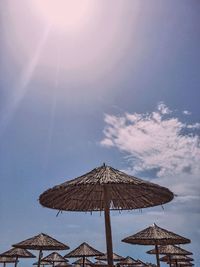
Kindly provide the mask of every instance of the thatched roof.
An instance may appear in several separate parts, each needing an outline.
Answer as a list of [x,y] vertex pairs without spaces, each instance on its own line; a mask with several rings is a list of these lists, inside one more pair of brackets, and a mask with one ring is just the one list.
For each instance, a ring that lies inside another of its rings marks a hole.
[[[184,255],[172,255],[171,258],[171,262],[182,261],[187,261],[185,262],[189,261],[193,261],[194,260],[190,257],[188,257]],[[170,260],[169,256],[163,256],[165,257],[161,257],[160,260],[160,261],[169,262]]]
[[[178,255],[192,255],[193,253],[186,250],[177,246],[171,245],[166,245],[164,246],[159,246],[158,248],[159,254],[163,254]],[[156,250],[154,249],[147,251],[148,254],[156,254]]]
[[[113,261],[120,261],[124,260],[124,257],[121,256],[115,253],[113,253]],[[106,253],[101,256],[96,257],[95,259],[100,260],[107,261],[107,253]]]
[[70,264],[66,261],[65,262],[61,262],[58,264],[54,266],[56,267],[72,267],[72,264]]
[[138,262],[136,261],[138,260],[136,260],[129,256],[127,256],[127,257],[120,261],[120,266],[123,265],[132,265]]
[[122,240],[122,242],[124,242],[134,244],[149,245],[153,245],[157,244],[160,245],[175,244],[179,244],[190,243],[190,240],[174,233],[160,227],[159,227],[155,224],[153,224],[153,225],[137,233]]
[[94,262],[92,266],[98,266],[103,267],[104,266],[108,266],[106,263],[100,260],[98,260]]
[[[83,258],[81,258],[79,259],[72,263],[74,264],[83,265]],[[85,257],[85,262],[84,260],[85,265],[90,265],[94,263],[92,262],[86,258]]]
[[47,235],[47,234],[42,233],[38,235],[25,240],[19,243],[13,245],[14,247],[25,248],[35,250],[63,250],[68,249],[70,248],[66,245]]
[[104,195],[104,187],[109,188],[110,209],[117,210],[124,210],[145,208],[163,204],[172,200],[174,196],[173,193],[166,188],[134,177],[108,166],[102,166],[94,169],[84,175],[56,186],[48,190],[41,194],[39,200],[41,205],[53,209],[73,211],[93,211],[104,210],[105,206]]
[[13,248],[1,254],[0,255],[1,256],[11,257],[26,258],[33,258],[37,257],[32,254],[32,253],[25,249],[19,248]]
[[45,262],[46,261],[50,262],[48,261],[53,262],[66,262],[66,259],[58,253],[56,252],[54,252],[52,253],[47,256],[41,259]]
[[95,249],[85,242],[83,243],[69,253],[64,256],[64,257],[68,258],[73,257],[80,257],[84,256],[91,257],[101,255],[103,255],[103,253]]
[[[43,261],[41,258],[40,265],[52,265],[53,263],[49,261]],[[36,263],[33,263],[33,265],[38,265],[38,262],[34,262]]]
[[15,263],[16,262],[16,258],[14,257],[10,257],[0,256],[0,263]]

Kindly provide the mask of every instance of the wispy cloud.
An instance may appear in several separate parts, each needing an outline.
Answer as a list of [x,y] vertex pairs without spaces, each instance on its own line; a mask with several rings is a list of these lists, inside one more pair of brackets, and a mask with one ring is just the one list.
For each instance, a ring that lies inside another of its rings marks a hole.
[[130,165],[130,171],[134,174],[138,174],[146,172],[152,173],[153,172],[157,181],[164,185],[168,186],[177,194],[182,196],[181,201],[199,198],[200,184],[199,178],[200,170],[200,138],[198,130],[200,129],[200,123],[195,123],[191,124],[181,121],[170,108],[161,101],[153,112],[140,114],[136,113],[126,113],[121,116],[105,115],[105,121],[106,125],[104,131],[104,137],[100,144],[106,147],[115,147],[127,154]]

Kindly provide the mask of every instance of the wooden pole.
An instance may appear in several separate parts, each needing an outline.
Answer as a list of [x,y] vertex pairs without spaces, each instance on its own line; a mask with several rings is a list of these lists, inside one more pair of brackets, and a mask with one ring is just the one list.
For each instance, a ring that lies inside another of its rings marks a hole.
[[3,267],[6,267],[6,262],[4,262],[3,265]]
[[158,246],[159,245],[155,244],[156,258],[157,262],[157,266],[160,267],[159,253]]
[[104,187],[104,208],[105,226],[106,236],[107,254],[107,259],[108,265],[109,267],[113,267],[113,255],[112,238],[111,226],[110,217],[110,204],[108,188],[105,185]]
[[169,254],[169,266],[171,267],[172,262],[171,261],[171,254]]
[[18,256],[16,256],[15,265],[15,267],[17,267],[18,260]]
[[83,256],[83,267],[85,267],[85,256]]
[[40,264],[42,256],[42,250],[40,248],[39,252],[38,265],[36,266],[40,267]]

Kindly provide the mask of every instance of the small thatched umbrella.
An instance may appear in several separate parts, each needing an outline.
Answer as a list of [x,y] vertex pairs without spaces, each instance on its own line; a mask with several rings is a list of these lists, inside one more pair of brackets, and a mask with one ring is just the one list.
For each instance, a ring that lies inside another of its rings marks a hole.
[[56,252],[54,252],[52,253],[47,256],[41,259],[45,262],[45,261],[50,262],[52,262],[52,266],[54,267],[55,266],[55,262],[66,262],[66,259],[58,253]]
[[108,265],[102,261],[100,260],[95,261],[92,265],[92,267],[107,267]]
[[0,256],[0,263],[3,263],[3,267],[6,267],[6,263],[15,263],[16,261],[15,257],[10,257]]
[[[159,254],[166,254],[169,258],[169,263],[171,267],[171,255],[192,255],[192,252],[190,252],[184,249],[177,246],[171,245],[167,245],[163,246],[159,246],[158,249]],[[156,254],[156,250],[154,249],[147,251],[148,254]]]
[[138,262],[136,261],[138,260],[136,260],[129,256],[127,256],[127,257],[120,261],[119,263],[120,267],[122,265],[133,265]]
[[[113,253],[112,256],[114,262],[118,262],[124,260],[124,257],[121,256],[115,253]],[[107,253],[105,253],[101,256],[96,257],[97,260],[100,260],[107,261],[108,259]]]
[[82,257],[83,263],[83,267],[85,266],[85,258],[88,257],[92,257],[96,256],[103,255],[103,253],[95,249],[85,242],[83,243],[69,253],[64,256],[64,257],[69,258],[73,258],[71,257],[75,258]]
[[131,244],[150,245],[154,245],[155,247],[156,253],[157,265],[160,267],[159,256],[158,245],[177,244],[181,244],[190,243],[190,240],[174,233],[160,227],[159,227],[155,224],[153,224],[153,225],[137,233],[122,240],[122,242],[131,243]]
[[[53,263],[52,262],[44,261],[41,259],[40,264],[41,265],[44,267],[46,265],[52,265]],[[38,265],[38,262],[34,262],[36,263],[33,263],[33,265]]]
[[73,263],[73,264],[83,266],[83,264],[86,265],[91,265],[94,263],[86,258],[83,260],[83,258],[81,258],[79,259],[74,262]]
[[13,248],[1,254],[0,256],[11,257],[15,257],[15,267],[17,267],[18,259],[19,258],[35,258],[35,254],[34,256],[32,253],[25,249],[19,248]]
[[160,261],[164,261],[165,262],[170,263],[170,267],[172,262],[176,264],[176,266],[178,266],[180,261],[183,262],[183,261],[185,262],[189,262],[194,260],[190,257],[183,255],[172,255],[171,257],[167,256],[165,256],[161,258],[160,257]]
[[72,265],[68,263],[68,260],[65,260],[65,262],[61,262],[58,264],[54,266],[56,267],[72,267]]
[[19,243],[13,245],[14,247],[31,249],[32,250],[39,250],[38,267],[40,267],[40,263],[42,256],[42,250],[65,250],[70,248],[66,245],[47,235],[47,234],[42,233],[38,235],[30,238]]
[[174,196],[173,193],[166,188],[137,178],[129,175],[104,164],[103,166],[94,169],[88,173],[75,179],[54,187],[41,194],[39,200],[42,205],[49,208],[57,209],[62,211],[66,210],[67,211],[104,211],[105,219],[106,238],[108,259],[108,266],[113,267],[113,261],[112,254],[113,256],[112,239],[110,217],[110,210],[123,210],[140,209],[164,204],[172,200]]

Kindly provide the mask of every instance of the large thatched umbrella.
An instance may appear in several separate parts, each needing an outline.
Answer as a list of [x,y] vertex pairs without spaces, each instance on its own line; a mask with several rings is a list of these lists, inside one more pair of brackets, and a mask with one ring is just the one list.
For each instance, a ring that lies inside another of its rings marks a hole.
[[42,205],[49,208],[57,209],[63,211],[65,210],[70,211],[104,211],[105,219],[106,237],[107,245],[108,263],[110,267],[113,266],[113,261],[112,254],[113,256],[112,239],[110,217],[110,210],[123,210],[140,209],[164,204],[172,200],[174,196],[173,193],[166,188],[160,186],[137,178],[129,175],[104,164],[103,166],[96,168],[82,176],[54,187],[41,194],[39,200]]
[[155,224],[153,224],[153,225],[137,233],[122,240],[122,242],[131,243],[131,244],[150,245],[154,245],[155,247],[156,253],[157,265],[160,267],[159,256],[158,245],[177,244],[191,243],[190,242],[190,240],[174,233],[160,227],[159,227]]
[[16,261],[15,257],[10,257],[0,256],[0,263],[3,263],[3,267],[6,267],[6,263],[15,263]]
[[[169,262],[170,266],[172,265],[171,262],[171,256],[174,255],[192,255],[192,252],[190,252],[184,249],[177,246],[171,245],[166,245],[164,246],[159,246],[158,249],[159,254],[163,254],[168,256],[169,258]],[[154,249],[147,251],[148,254],[156,254],[156,250]]]
[[65,250],[70,248],[66,245],[47,235],[47,234],[42,233],[38,235],[25,240],[19,243],[13,245],[14,247],[31,249],[32,250],[39,250],[38,267],[40,267],[40,263],[42,256],[42,250]]
[[47,256],[41,259],[45,262],[45,261],[50,262],[52,262],[52,266],[54,267],[55,266],[55,262],[66,262],[66,259],[58,253],[57,252],[53,252]]
[[15,267],[17,267],[18,259],[19,258],[35,258],[35,254],[34,256],[32,253],[25,249],[19,248],[13,248],[1,254],[0,256],[11,257],[15,257]]
[[83,261],[83,267],[85,266],[85,258],[88,257],[100,256],[104,254],[103,253],[95,249],[85,242],[83,243],[69,253],[64,256],[64,257],[69,258],[75,258],[82,257]]

